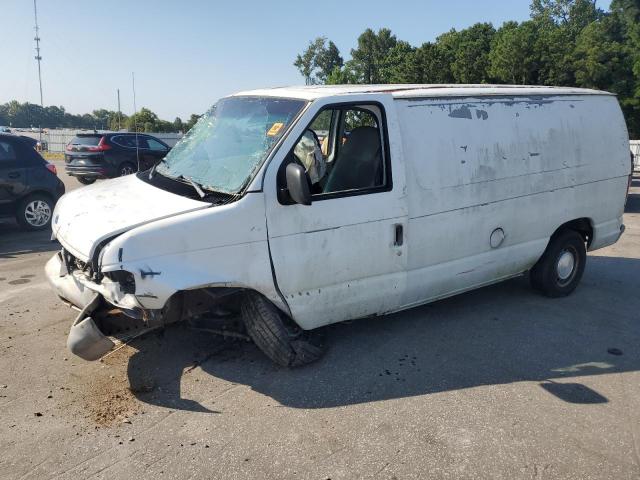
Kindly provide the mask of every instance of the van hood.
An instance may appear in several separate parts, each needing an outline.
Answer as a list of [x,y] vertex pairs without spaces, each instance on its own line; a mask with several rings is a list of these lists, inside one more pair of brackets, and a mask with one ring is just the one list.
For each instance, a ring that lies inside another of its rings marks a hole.
[[104,181],[69,192],[59,200],[54,211],[52,223],[53,237],[58,239],[65,249],[81,260],[88,261],[92,256],[96,247],[103,241],[136,227],[164,218],[209,207],[212,204],[180,196],[153,186],[141,180],[135,174],[124,177]]

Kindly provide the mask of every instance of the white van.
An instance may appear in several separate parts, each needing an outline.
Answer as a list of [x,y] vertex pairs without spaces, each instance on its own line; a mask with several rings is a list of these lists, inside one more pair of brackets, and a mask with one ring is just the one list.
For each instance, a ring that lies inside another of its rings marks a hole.
[[[533,287],[549,297],[565,296],[575,289],[585,269],[586,253],[615,243],[624,229],[622,219],[630,173],[628,133],[616,97],[605,92],[568,88],[499,86],[372,85],[278,88],[244,92],[220,100],[155,168],[147,171],[68,192],[58,203],[52,221],[53,234],[64,248],[47,263],[46,273],[57,294],[82,310],[71,329],[67,346],[84,359],[97,359],[113,347],[113,331],[153,327],[184,319],[210,322],[223,330],[234,323],[276,363],[293,366],[316,360],[323,351],[312,329],[346,320],[381,315],[417,306],[529,272]],[[115,325],[104,312],[116,306],[132,320]]]

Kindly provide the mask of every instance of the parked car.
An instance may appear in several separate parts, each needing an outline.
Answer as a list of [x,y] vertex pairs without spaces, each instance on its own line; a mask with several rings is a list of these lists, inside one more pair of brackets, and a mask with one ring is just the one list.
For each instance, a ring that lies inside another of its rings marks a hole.
[[149,169],[166,155],[170,149],[168,145],[151,135],[130,133],[78,133],[65,148],[65,170],[68,175],[76,177],[80,183],[90,184],[99,178],[112,178],[122,176]]
[[22,228],[29,230],[42,230],[49,227],[56,202],[65,192],[64,183],[58,178],[55,165],[47,162],[22,137],[9,134],[0,134],[0,216],[14,216]]
[[0,133],[11,133],[11,129],[8,127],[4,126],[0,126]]
[[[97,359],[114,346],[103,312],[115,306],[144,326],[158,326],[187,318],[215,322],[241,318],[244,331],[269,358],[281,365],[296,366],[318,359],[324,348],[314,328],[346,320],[378,316],[428,303],[529,272],[531,287],[549,297],[569,296],[579,284],[587,261],[586,253],[615,243],[624,232],[623,215],[629,172],[629,143],[624,117],[614,95],[592,90],[554,87],[372,85],[268,89],[243,93],[220,100],[153,170],[66,194],[56,208],[53,233],[63,247],[46,265],[47,277],[57,293],[83,310],[70,329],[68,348],[84,359]],[[318,141],[318,131],[328,130],[325,152]]]
[[40,150],[42,149],[38,148],[39,141],[35,139],[24,135],[20,135],[20,139],[21,138],[28,144],[33,148],[38,151],[42,151]]

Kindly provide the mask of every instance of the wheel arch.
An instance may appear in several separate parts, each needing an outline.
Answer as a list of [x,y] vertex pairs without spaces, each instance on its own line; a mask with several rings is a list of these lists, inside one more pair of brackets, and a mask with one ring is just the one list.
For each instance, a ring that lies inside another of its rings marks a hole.
[[29,191],[25,194],[16,199],[14,203],[14,210],[16,214],[17,214],[23,202],[30,197],[36,195],[42,195],[46,197],[52,201],[52,211],[56,203],[55,196],[50,193],[49,191],[42,189],[37,188]]
[[555,230],[550,239],[550,240],[556,237],[563,232],[569,230],[575,231],[580,234],[587,245],[587,249],[593,240],[594,231],[592,218],[582,217],[571,220],[561,225]]

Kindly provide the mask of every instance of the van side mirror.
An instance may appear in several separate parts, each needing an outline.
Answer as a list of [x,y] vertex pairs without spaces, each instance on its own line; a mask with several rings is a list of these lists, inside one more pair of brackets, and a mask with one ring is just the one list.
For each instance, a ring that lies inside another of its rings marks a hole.
[[293,201],[302,205],[311,205],[311,194],[309,182],[304,167],[297,163],[289,163],[286,168],[286,183],[289,194]]

